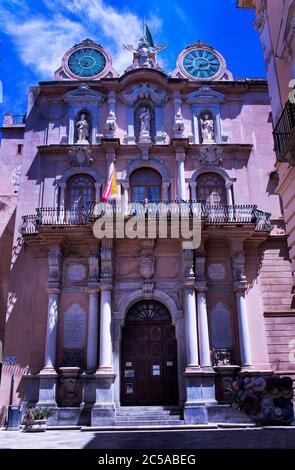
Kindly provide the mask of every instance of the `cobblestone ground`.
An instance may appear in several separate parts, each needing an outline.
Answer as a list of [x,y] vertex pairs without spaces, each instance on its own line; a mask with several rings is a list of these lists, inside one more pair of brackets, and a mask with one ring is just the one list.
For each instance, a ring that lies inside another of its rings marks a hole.
[[182,430],[160,431],[133,431],[83,432],[76,430],[49,430],[44,433],[26,433],[18,431],[12,431],[0,430],[0,449],[126,449],[245,449],[295,449],[295,427],[288,428],[273,428],[206,430]]

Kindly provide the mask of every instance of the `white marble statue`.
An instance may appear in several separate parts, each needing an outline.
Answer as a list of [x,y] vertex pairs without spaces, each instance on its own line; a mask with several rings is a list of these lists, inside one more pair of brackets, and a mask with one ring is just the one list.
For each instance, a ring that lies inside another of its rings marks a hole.
[[183,135],[184,131],[184,124],[182,114],[179,112],[177,112],[174,118],[174,127],[173,125],[174,132],[176,137],[181,136]]
[[108,136],[109,135],[113,135],[115,132],[117,126],[116,121],[116,116],[114,111],[110,111],[108,116],[106,119],[105,129]]
[[143,134],[150,134],[150,130],[151,116],[149,111],[147,107],[143,108],[140,114],[141,128],[140,133]]
[[139,42],[137,47],[136,49],[133,45],[127,44],[129,45],[123,45],[124,48],[128,50],[134,54],[138,56],[138,58],[139,66],[146,67],[153,67],[153,57],[152,57],[155,53],[160,51],[166,48],[166,46],[164,45],[157,45],[153,47],[148,43],[144,37],[139,40]]
[[201,127],[202,139],[202,143],[205,144],[210,144],[215,143],[214,136],[214,122],[207,113],[204,117],[204,120],[200,118]]
[[89,135],[89,126],[88,122],[84,113],[82,113],[79,120],[78,120],[76,124],[77,128],[77,134],[78,138],[77,143],[82,144],[80,143],[86,144],[84,143],[89,143],[88,139]]

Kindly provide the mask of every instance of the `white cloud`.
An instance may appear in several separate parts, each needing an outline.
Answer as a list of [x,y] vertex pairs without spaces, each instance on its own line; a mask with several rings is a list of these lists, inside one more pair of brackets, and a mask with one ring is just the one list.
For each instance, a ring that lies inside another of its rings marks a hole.
[[[46,11],[41,9],[35,10],[31,2],[20,2],[16,0],[6,0],[0,4],[0,14],[3,31],[10,36],[24,64],[35,69],[41,78],[51,79],[54,71],[58,68],[65,52],[75,44],[88,37],[103,45],[112,55],[114,68],[121,74],[131,63],[132,59],[131,54],[122,48],[122,43],[137,43],[138,38],[142,35],[142,20],[135,14],[128,10],[119,10],[110,6],[103,0],[43,0],[43,5]],[[162,22],[157,16],[151,13],[147,19],[151,32],[157,32],[161,30]],[[20,3],[21,3],[22,15],[16,7]]]

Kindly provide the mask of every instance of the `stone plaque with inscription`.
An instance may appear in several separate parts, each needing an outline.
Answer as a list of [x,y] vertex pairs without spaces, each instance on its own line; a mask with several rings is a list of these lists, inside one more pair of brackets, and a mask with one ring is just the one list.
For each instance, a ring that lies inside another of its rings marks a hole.
[[85,335],[86,331],[85,320],[85,313],[81,307],[77,304],[73,304],[64,314],[64,327],[63,344],[64,348],[69,349],[79,349],[85,347]]
[[232,329],[231,315],[231,311],[222,303],[217,303],[213,310],[210,313],[210,324],[211,328],[212,348],[231,348],[233,344]]
[[208,267],[208,276],[210,280],[223,280],[225,277],[225,268],[223,264],[210,264]]

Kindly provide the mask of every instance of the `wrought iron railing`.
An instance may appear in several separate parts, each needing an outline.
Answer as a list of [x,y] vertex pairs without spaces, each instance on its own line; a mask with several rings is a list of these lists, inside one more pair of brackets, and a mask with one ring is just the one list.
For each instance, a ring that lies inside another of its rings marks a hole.
[[130,204],[127,210],[119,204],[102,204],[96,205],[92,204],[84,208],[63,208],[46,207],[36,209],[36,214],[23,216],[23,221],[19,230],[23,235],[39,233],[39,229],[53,227],[73,227],[77,226],[90,225],[97,219],[107,215],[112,216],[116,214],[126,217],[130,217],[134,216],[147,218],[152,217],[160,218],[166,216],[168,220],[176,216],[193,218],[193,216],[199,217],[206,226],[233,225],[237,226],[246,224],[254,225],[256,231],[270,231],[272,227],[270,221],[271,214],[258,210],[256,205],[212,205],[201,202],[170,201],[172,202],[157,203],[135,203]]
[[286,150],[292,131],[295,126],[295,104],[288,101],[285,106],[283,111],[277,123],[273,133],[275,145],[275,150],[277,154],[278,160],[282,159],[281,154]]

